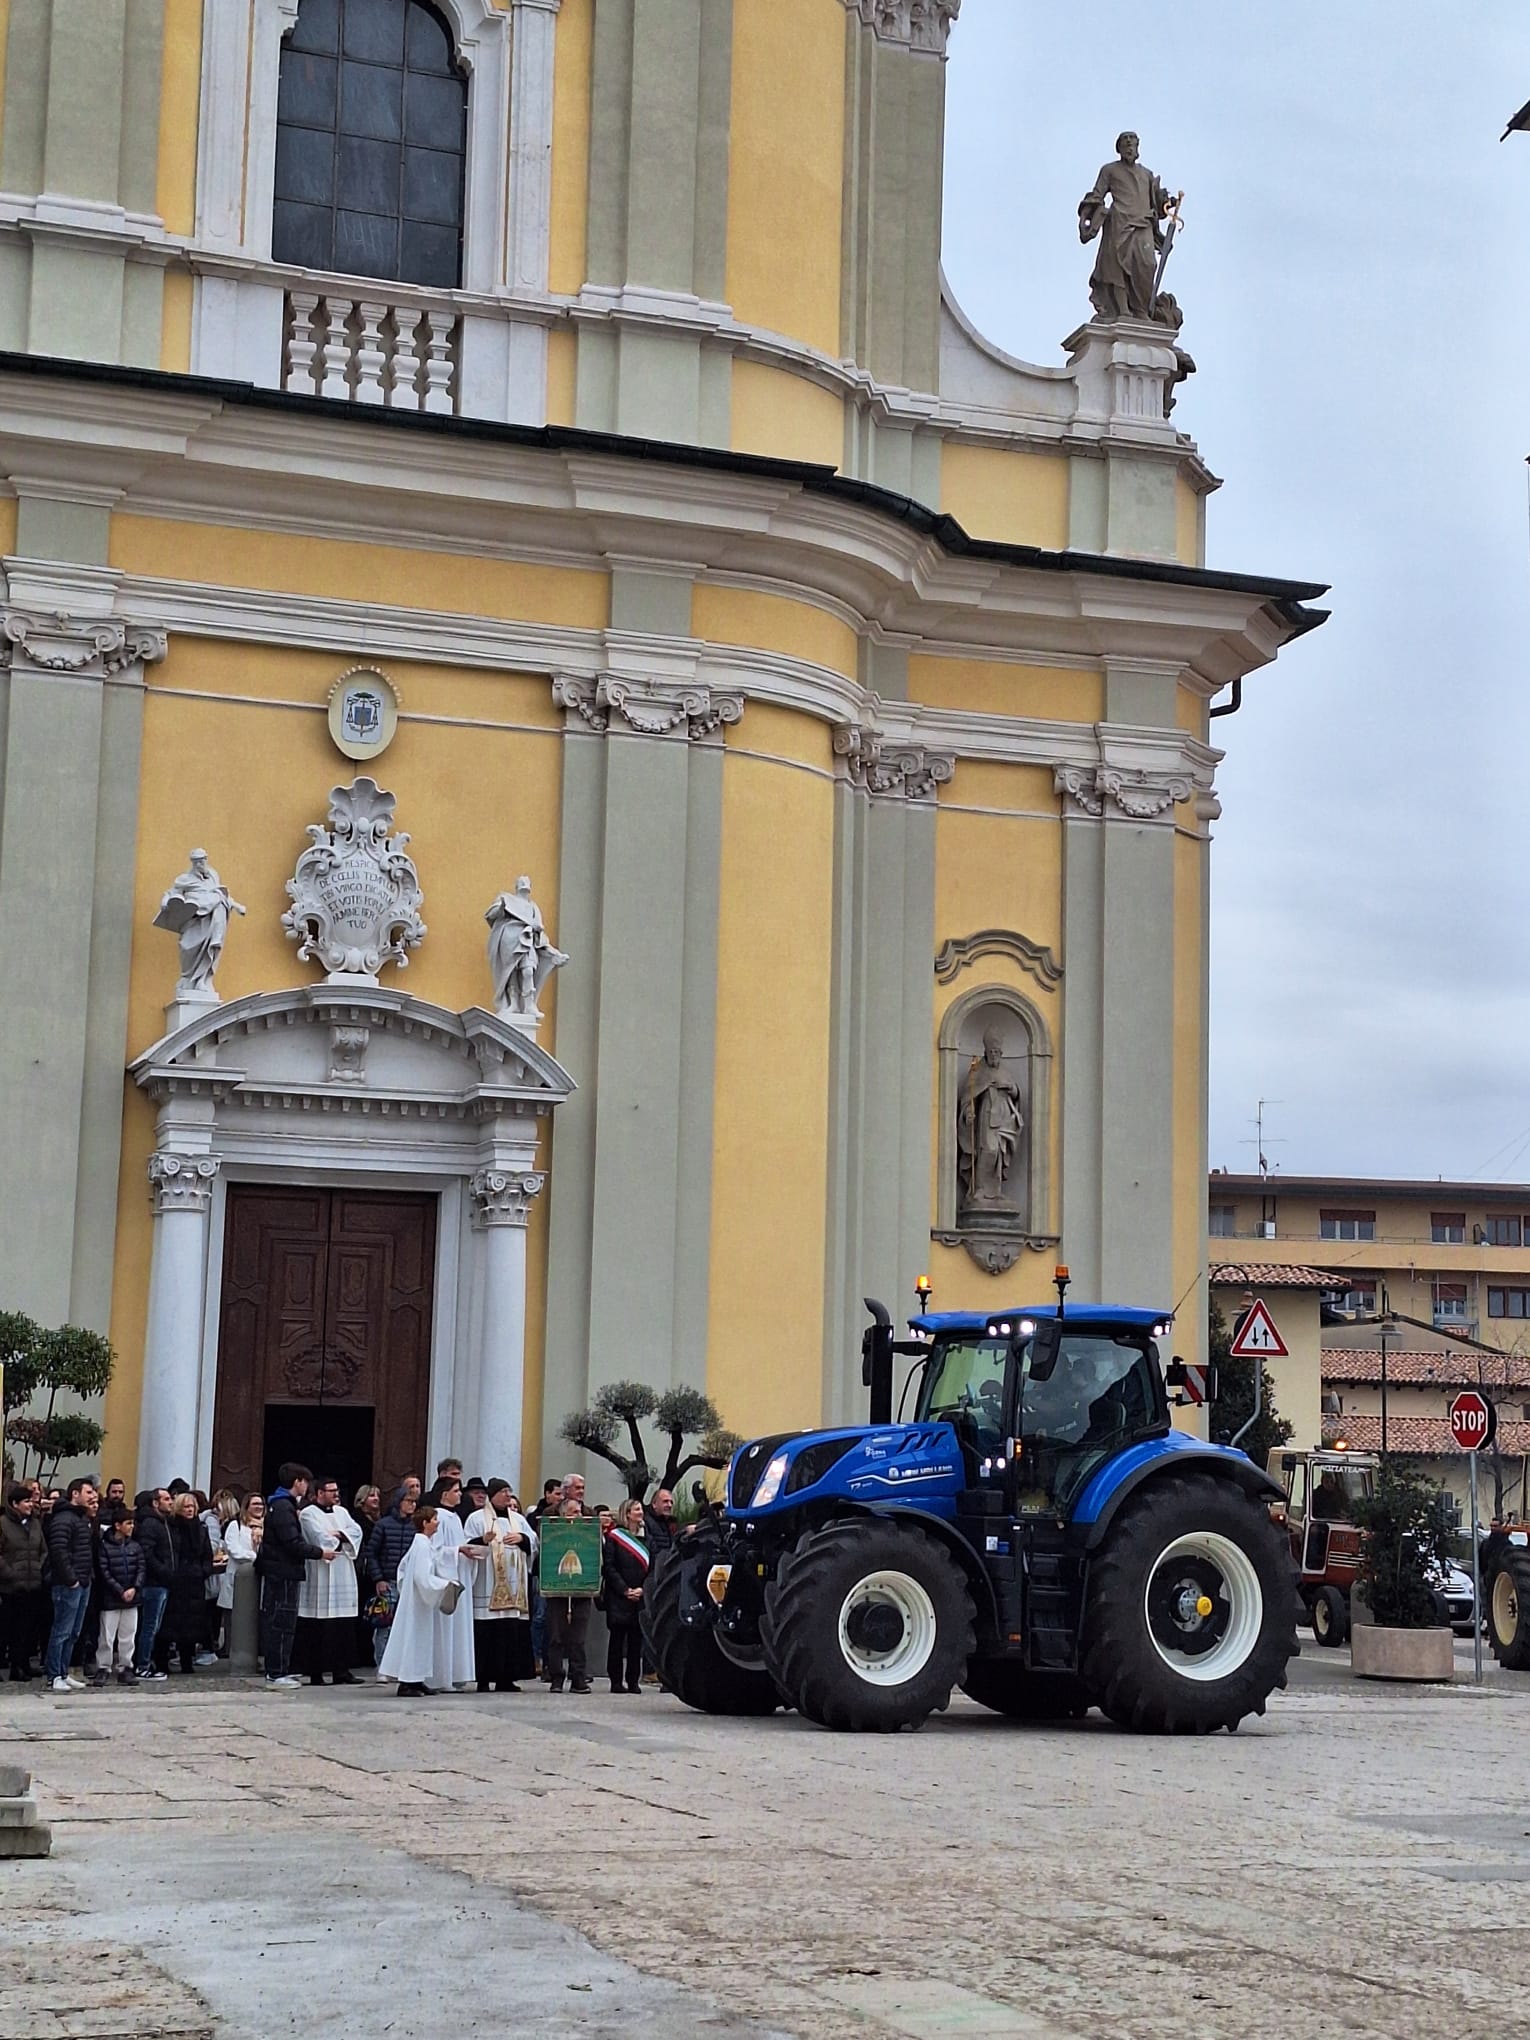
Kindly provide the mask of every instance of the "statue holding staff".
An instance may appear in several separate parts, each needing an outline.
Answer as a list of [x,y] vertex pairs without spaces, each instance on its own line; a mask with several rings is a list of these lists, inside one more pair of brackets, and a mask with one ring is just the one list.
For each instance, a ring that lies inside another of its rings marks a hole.
[[[1118,159],[1102,167],[1094,184],[1079,204],[1079,235],[1082,243],[1101,242],[1089,287],[1096,320],[1129,318],[1147,321],[1158,319],[1159,292],[1167,259],[1178,224],[1179,196],[1167,191],[1157,176],[1139,162],[1139,137],[1128,130],[1117,138]],[[1178,324],[1177,318],[1164,317],[1161,322]]]

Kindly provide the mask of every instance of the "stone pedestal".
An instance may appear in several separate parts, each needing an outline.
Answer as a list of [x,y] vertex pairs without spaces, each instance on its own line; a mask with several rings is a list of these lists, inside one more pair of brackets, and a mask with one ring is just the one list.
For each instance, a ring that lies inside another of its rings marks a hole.
[[13,1766],[0,1766],[0,1858],[43,1858],[51,1853],[52,1834],[50,1825],[38,1821],[36,1802],[30,1791],[32,1775],[23,1769]]
[[1167,414],[1167,393],[1185,368],[1177,346],[1178,330],[1155,321],[1123,320],[1092,322],[1079,328],[1064,341],[1078,390],[1077,422],[1147,430],[1170,439],[1175,435]]
[[1448,1682],[1454,1679],[1454,1640],[1449,1628],[1407,1630],[1358,1623],[1351,1632],[1352,1666],[1357,1676],[1381,1680],[1427,1682]]
[[260,1669],[259,1639],[260,1583],[252,1565],[242,1565],[235,1571],[229,1641],[229,1670],[236,1675],[252,1675]]

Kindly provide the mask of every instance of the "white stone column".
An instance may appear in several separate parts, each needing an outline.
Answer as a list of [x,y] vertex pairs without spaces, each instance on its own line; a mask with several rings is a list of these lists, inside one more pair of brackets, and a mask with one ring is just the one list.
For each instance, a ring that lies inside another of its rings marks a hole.
[[195,1478],[210,1203],[222,1158],[209,1154],[185,1154],[162,1150],[150,1157],[148,1170],[155,1209],[139,1443],[138,1487],[161,1485],[176,1477]]
[[527,1231],[531,1202],[545,1184],[541,1174],[486,1168],[470,1181],[474,1229],[480,1233],[480,1307],[478,1313],[478,1421],[476,1437],[461,1446],[489,1478],[500,1476],[517,1483],[521,1478],[522,1424],[524,1386]]

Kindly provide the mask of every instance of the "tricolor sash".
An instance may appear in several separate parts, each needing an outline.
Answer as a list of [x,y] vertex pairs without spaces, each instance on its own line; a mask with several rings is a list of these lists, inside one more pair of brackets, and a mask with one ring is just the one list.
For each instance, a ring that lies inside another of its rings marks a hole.
[[645,1573],[651,1563],[651,1555],[643,1542],[620,1528],[614,1527],[607,1533],[610,1541],[617,1544],[630,1556],[639,1561]]

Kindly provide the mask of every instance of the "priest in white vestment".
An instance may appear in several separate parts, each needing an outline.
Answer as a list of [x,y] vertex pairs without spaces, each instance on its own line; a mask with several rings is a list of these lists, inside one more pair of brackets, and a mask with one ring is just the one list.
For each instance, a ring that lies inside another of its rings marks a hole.
[[470,1606],[470,1597],[458,1579],[456,1556],[444,1557],[434,1538],[439,1513],[433,1503],[421,1503],[414,1518],[415,1538],[398,1566],[396,1610],[379,1670],[384,1679],[397,1679],[399,1698],[450,1690],[452,1679],[455,1616],[443,1605],[453,1592]]
[[318,1482],[311,1502],[300,1511],[299,1521],[308,1551],[304,1580],[300,1589],[292,1662],[294,1673],[306,1673],[312,1685],[321,1686],[328,1675],[336,1685],[354,1683],[352,1664],[356,1653],[358,1602],[356,1563],[362,1540],[361,1528],[339,1501],[338,1483],[331,1479]]
[[496,1478],[487,1483],[487,1505],[469,1515],[463,1528],[469,1544],[485,1546],[487,1558],[474,1564],[472,1583],[476,1685],[479,1691],[520,1692],[519,1680],[534,1676],[530,1618],[530,1580],[538,1543],[536,1532],[514,1503],[513,1493],[507,1481]]

